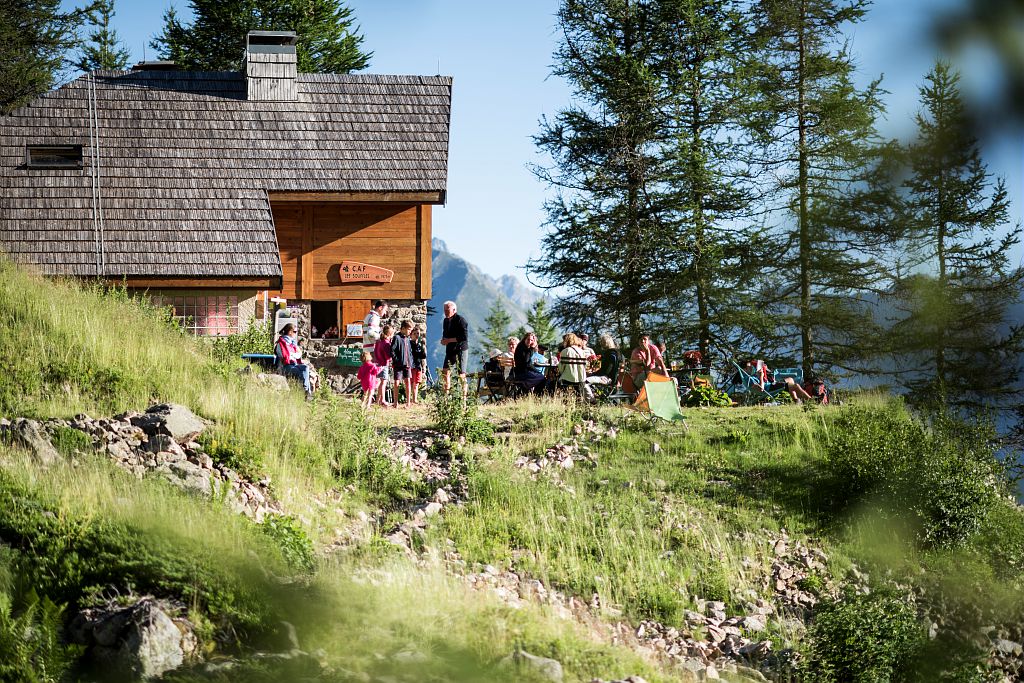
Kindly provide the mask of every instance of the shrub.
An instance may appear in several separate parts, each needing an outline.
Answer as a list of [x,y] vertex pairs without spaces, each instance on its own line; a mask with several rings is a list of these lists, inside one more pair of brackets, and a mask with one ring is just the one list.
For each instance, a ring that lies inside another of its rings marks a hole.
[[273,354],[273,320],[269,319],[261,322],[251,319],[246,332],[213,339],[212,344],[214,356],[219,360],[226,362],[236,362],[245,353]]
[[268,515],[260,525],[261,530],[275,542],[289,566],[296,570],[309,573],[313,571],[315,564],[315,553],[313,543],[295,518],[289,515]]
[[694,407],[715,406],[720,407],[731,406],[732,402],[731,398],[723,391],[719,391],[710,386],[699,385],[695,387],[686,395],[685,404],[688,407]]
[[61,453],[65,455],[71,455],[77,452],[90,453],[94,450],[92,439],[85,432],[78,430],[62,426],[57,426],[51,435],[51,441],[55,448]]
[[438,392],[431,409],[435,429],[454,438],[464,437],[468,442],[490,444],[494,442],[494,428],[487,420],[479,415],[478,407],[475,401],[467,400],[456,386],[448,392]]
[[215,463],[221,464],[234,470],[251,481],[255,481],[261,478],[264,468],[264,459],[260,448],[228,431],[221,429],[211,433],[206,433],[200,436],[199,440],[205,451]]
[[985,422],[969,423],[944,410],[933,413],[926,422],[912,418],[897,402],[881,408],[860,407],[846,410],[830,427],[825,460],[844,504],[872,499],[886,514],[908,514],[919,528],[919,538],[926,546],[957,547],[964,545],[981,527],[998,498],[998,490],[1006,481],[996,453],[997,445],[992,427]]
[[30,590],[15,601],[0,587],[0,680],[24,683],[55,683],[62,680],[81,651],[81,647],[65,645],[61,635],[63,609],[45,597],[40,598],[34,590]]
[[811,642],[807,671],[811,679],[825,683],[879,683],[904,680],[913,668],[913,661],[920,645],[927,639],[921,626],[918,622],[913,609],[893,593],[882,591],[861,595],[848,591],[840,601],[824,604],[816,616],[810,632]]

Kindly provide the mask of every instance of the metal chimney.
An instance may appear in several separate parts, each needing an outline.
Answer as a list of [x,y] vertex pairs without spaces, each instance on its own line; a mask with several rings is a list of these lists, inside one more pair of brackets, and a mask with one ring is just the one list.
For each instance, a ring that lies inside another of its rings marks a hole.
[[296,47],[297,39],[295,31],[250,31],[247,35],[245,66],[248,99],[254,101],[294,101],[298,100],[297,87],[297,64]]

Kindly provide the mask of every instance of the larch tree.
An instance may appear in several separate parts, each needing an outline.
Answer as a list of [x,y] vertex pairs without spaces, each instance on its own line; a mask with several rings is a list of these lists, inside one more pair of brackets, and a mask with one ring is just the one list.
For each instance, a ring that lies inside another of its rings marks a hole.
[[897,377],[917,398],[930,398],[939,392],[950,404],[968,408],[991,407],[1012,408],[1021,394],[1021,358],[1024,353],[1024,330],[1009,319],[1010,308],[1021,300],[1024,269],[1011,263],[1011,249],[1020,242],[1021,225],[1009,225],[1009,204],[1004,182],[989,175],[972,134],[959,89],[959,77],[946,62],[938,62],[926,78],[926,83],[920,90],[921,108],[916,116],[917,138],[906,149],[907,176],[903,183],[905,206],[903,222],[907,230],[902,269],[911,274],[901,279],[894,291],[895,304],[902,315],[892,328],[893,347],[899,357]]
[[484,322],[485,327],[480,336],[479,349],[480,354],[485,358],[489,357],[491,352],[495,349],[504,352],[506,348],[506,342],[509,335],[509,327],[511,323],[511,317],[500,298],[496,298]]
[[674,238],[668,242],[668,258],[679,267],[673,277],[666,279],[664,296],[671,314],[653,325],[662,335],[698,347],[707,357],[711,342],[732,347],[749,329],[758,327],[759,312],[747,296],[762,264],[758,254],[763,241],[751,226],[755,192],[748,176],[749,166],[741,128],[748,96],[743,86],[748,18],[733,0],[663,0],[658,3],[661,24],[665,26],[662,71],[677,74],[664,82],[670,92],[671,112],[667,157],[674,172],[669,182],[675,197],[670,210],[676,217]]
[[773,243],[778,252],[764,261],[763,270],[772,275],[762,290],[762,308],[774,321],[774,334],[766,341],[781,353],[796,351],[805,375],[836,369],[859,370],[877,352],[873,339],[878,331],[872,306],[888,283],[877,258],[890,236],[874,217],[859,210],[860,198],[874,179],[882,146],[873,126],[882,109],[878,80],[861,91],[853,83],[855,64],[841,31],[863,19],[868,4],[863,0],[759,0],[755,6],[754,53],[760,61],[752,73],[756,91],[749,124],[763,150],[762,165],[773,178],[774,201],[768,204],[775,225]]
[[362,50],[363,37],[359,32],[351,9],[339,0],[188,0],[195,19],[190,25],[182,23],[173,7],[165,13],[163,30],[151,43],[162,58],[172,60],[183,69],[194,70],[230,71],[238,70],[243,58],[247,33],[252,30],[293,31],[297,33],[297,58],[299,71],[310,73],[350,73],[367,67],[373,54]]
[[547,302],[543,299],[538,299],[533,305],[527,313],[527,325],[528,329],[533,331],[537,337],[539,345],[552,348],[559,342],[558,335],[558,330],[547,308]]
[[88,23],[91,28],[87,40],[82,46],[75,67],[84,72],[90,72],[97,69],[114,70],[124,69],[128,64],[131,54],[109,24],[114,13],[114,0],[99,0],[97,7],[89,15]]
[[669,125],[664,75],[658,72],[666,27],[660,23],[655,3],[638,0],[562,0],[557,16],[561,36],[552,73],[565,79],[572,90],[572,103],[550,119],[545,118],[534,141],[551,158],[551,166],[535,166],[535,174],[557,191],[545,204],[549,231],[542,241],[542,256],[528,264],[531,275],[565,292],[555,308],[556,317],[571,328],[596,324],[636,343],[647,316],[663,313],[659,300],[665,275],[675,266],[666,259],[664,247],[672,235],[667,225],[669,196],[664,189],[668,171],[662,150]]
[[79,45],[78,30],[94,5],[62,12],[60,0],[6,0],[0,3],[0,114],[5,114],[54,87],[67,65],[68,53]]

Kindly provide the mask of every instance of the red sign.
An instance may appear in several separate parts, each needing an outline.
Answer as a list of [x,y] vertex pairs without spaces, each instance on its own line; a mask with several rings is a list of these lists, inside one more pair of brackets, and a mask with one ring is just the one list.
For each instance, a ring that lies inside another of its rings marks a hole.
[[381,267],[354,261],[343,261],[340,265],[340,279],[342,283],[365,282],[373,282],[390,283],[394,275],[393,271]]

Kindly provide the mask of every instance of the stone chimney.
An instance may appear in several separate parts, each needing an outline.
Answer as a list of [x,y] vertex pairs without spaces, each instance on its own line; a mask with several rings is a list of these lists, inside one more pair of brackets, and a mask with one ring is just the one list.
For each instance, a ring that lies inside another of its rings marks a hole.
[[297,100],[297,62],[296,47],[297,39],[295,31],[250,31],[247,36],[245,67],[247,86],[247,98],[252,101],[284,102]]

